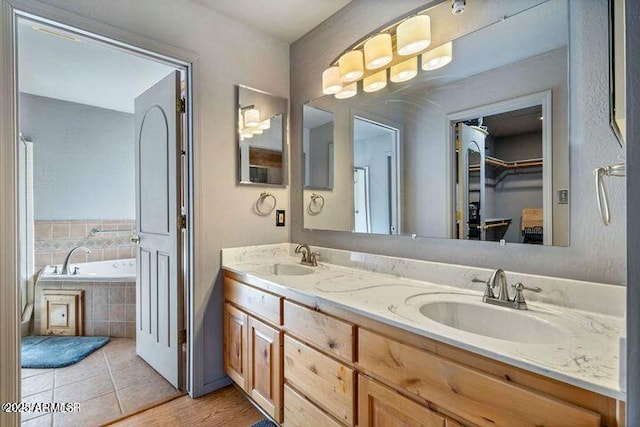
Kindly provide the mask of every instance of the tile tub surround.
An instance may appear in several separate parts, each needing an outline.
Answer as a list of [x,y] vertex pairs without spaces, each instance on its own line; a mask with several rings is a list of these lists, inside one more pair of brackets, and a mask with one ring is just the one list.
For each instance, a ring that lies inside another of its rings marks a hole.
[[[554,318],[570,335],[561,343],[545,345],[516,343],[468,333],[448,327],[430,320],[420,314],[419,307],[436,294],[446,294],[447,298],[481,299],[484,285],[467,283],[474,277],[486,279],[492,270],[389,257],[315,247],[311,249],[321,254],[321,263],[314,273],[304,276],[272,276],[265,267],[279,262],[298,263],[301,257],[292,253],[296,245],[281,244],[255,247],[226,249],[222,250],[222,266],[228,270],[255,278],[265,290],[288,295],[302,303],[311,306],[330,304],[396,327],[501,361],[521,368],[624,401],[625,396],[619,385],[619,337],[623,329],[624,287],[506,272],[510,284],[519,279],[529,285],[542,287],[547,295],[545,302],[537,301],[527,292],[531,314],[541,318]],[[606,297],[607,304],[597,303],[597,299]],[[599,307],[605,308],[604,312],[595,309]]]
[[136,329],[135,324],[135,313],[136,303],[135,299],[136,287],[136,282],[71,282],[49,281],[38,281],[36,285],[36,293],[34,315],[34,322],[35,334],[39,334],[42,317],[41,295],[43,289],[84,290],[84,321],[83,328],[85,336],[108,336],[122,338],[135,338]]
[[[131,242],[129,237],[135,226],[135,220],[113,220],[104,219],[100,220],[60,220],[46,221],[38,220],[34,222],[34,259],[36,272],[44,265],[61,264],[69,251],[76,246],[85,246],[92,250],[88,255],[81,251],[76,252],[72,257],[72,262],[83,262],[130,258],[135,257],[135,245]],[[93,228],[115,230],[123,230],[118,232],[95,235],[90,234]]]

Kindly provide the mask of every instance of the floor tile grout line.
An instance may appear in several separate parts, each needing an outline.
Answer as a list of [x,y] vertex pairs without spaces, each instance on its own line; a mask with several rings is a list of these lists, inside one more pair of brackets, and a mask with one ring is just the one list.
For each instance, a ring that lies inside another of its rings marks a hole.
[[109,373],[116,398],[121,414],[125,414],[124,413],[123,407],[120,396],[117,389],[116,385],[110,365],[105,351],[103,349],[102,351],[107,367],[107,369]]

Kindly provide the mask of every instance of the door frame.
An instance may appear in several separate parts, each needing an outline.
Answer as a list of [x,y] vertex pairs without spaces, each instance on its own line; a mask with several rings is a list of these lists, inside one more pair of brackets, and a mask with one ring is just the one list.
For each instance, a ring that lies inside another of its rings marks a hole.
[[[534,106],[541,105],[544,119],[542,125],[542,155],[544,160],[543,169],[543,222],[544,228],[543,245],[548,246],[553,245],[553,198],[554,194],[553,181],[553,160],[552,93],[551,89],[543,91],[461,111],[446,115],[447,135],[447,151],[451,157],[450,167],[454,168],[456,144],[454,126],[458,122]],[[450,215],[452,230],[456,220],[455,215]],[[449,204],[449,208],[455,213],[455,201]],[[455,180],[448,186],[455,188]],[[453,175],[449,172],[448,176]]]
[[[0,82],[0,173],[0,266],[0,283],[18,283],[19,269],[18,171],[17,167],[18,137],[17,37],[15,31],[16,20],[20,17],[35,20],[109,44],[119,49],[185,70],[186,81],[185,92],[187,97],[185,124],[186,170],[184,187],[187,224],[184,251],[185,324],[187,329],[187,345],[186,372],[184,388],[192,395],[194,383],[194,367],[199,368],[203,361],[194,351],[193,323],[194,247],[194,209],[196,172],[194,166],[195,130],[199,128],[199,112],[196,85],[198,74],[198,55],[103,23],[98,21],[31,0],[0,0],[0,22],[2,26],[0,33],[0,56],[2,71]],[[20,402],[20,319],[18,286],[0,286],[0,376],[4,379],[0,385],[0,402]],[[17,426],[19,422],[18,414],[0,412],[0,425]]]
[[390,119],[357,109],[351,109],[350,119],[351,129],[351,140],[355,145],[354,134],[354,121],[357,119],[382,127],[389,129],[394,132],[394,138],[392,150],[392,164],[394,168],[392,172],[392,179],[395,180],[395,186],[390,187],[391,199],[391,210],[394,214],[390,219],[390,223],[395,226],[395,232],[390,232],[390,235],[402,235],[403,231],[403,215],[402,217],[404,202],[404,184],[403,165],[404,161],[403,156],[403,144],[404,126],[400,123]]

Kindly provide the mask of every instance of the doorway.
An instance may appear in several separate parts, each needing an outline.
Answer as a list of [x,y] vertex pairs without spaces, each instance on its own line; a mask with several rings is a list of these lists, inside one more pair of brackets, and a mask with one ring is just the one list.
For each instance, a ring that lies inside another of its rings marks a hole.
[[354,220],[354,231],[358,232],[382,234],[401,234],[399,193],[399,128],[372,119],[354,115],[353,120],[354,198],[355,205]]
[[71,366],[49,366],[47,360],[22,370],[22,400],[43,402],[64,400],[80,403],[80,412],[73,414],[24,414],[23,420],[64,425],[98,425],[188,390],[188,374],[189,264],[191,232],[187,219],[191,204],[191,115],[187,98],[191,85],[191,65],[148,52],[37,17],[18,13],[14,24],[17,41],[17,94],[19,141],[19,187],[20,271],[19,295],[23,344],[49,343],[58,338],[108,337],[108,343]]

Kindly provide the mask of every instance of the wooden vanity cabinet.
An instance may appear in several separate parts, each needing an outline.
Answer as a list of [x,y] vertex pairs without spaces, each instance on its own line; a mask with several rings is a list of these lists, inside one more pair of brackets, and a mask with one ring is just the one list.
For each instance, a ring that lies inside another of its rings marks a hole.
[[224,308],[224,366],[226,374],[240,387],[268,414],[278,422],[282,422],[283,412],[283,389],[282,362],[283,334],[281,328],[282,298],[262,291],[225,277],[224,286],[225,301]]
[[592,392],[390,326],[329,304],[309,308],[295,300],[295,295],[284,288],[281,295],[273,294],[241,282],[241,276],[225,271],[224,348],[225,372],[258,404],[279,423],[287,427],[365,427],[404,426],[408,427],[539,426],[623,427],[622,404],[614,399]]

